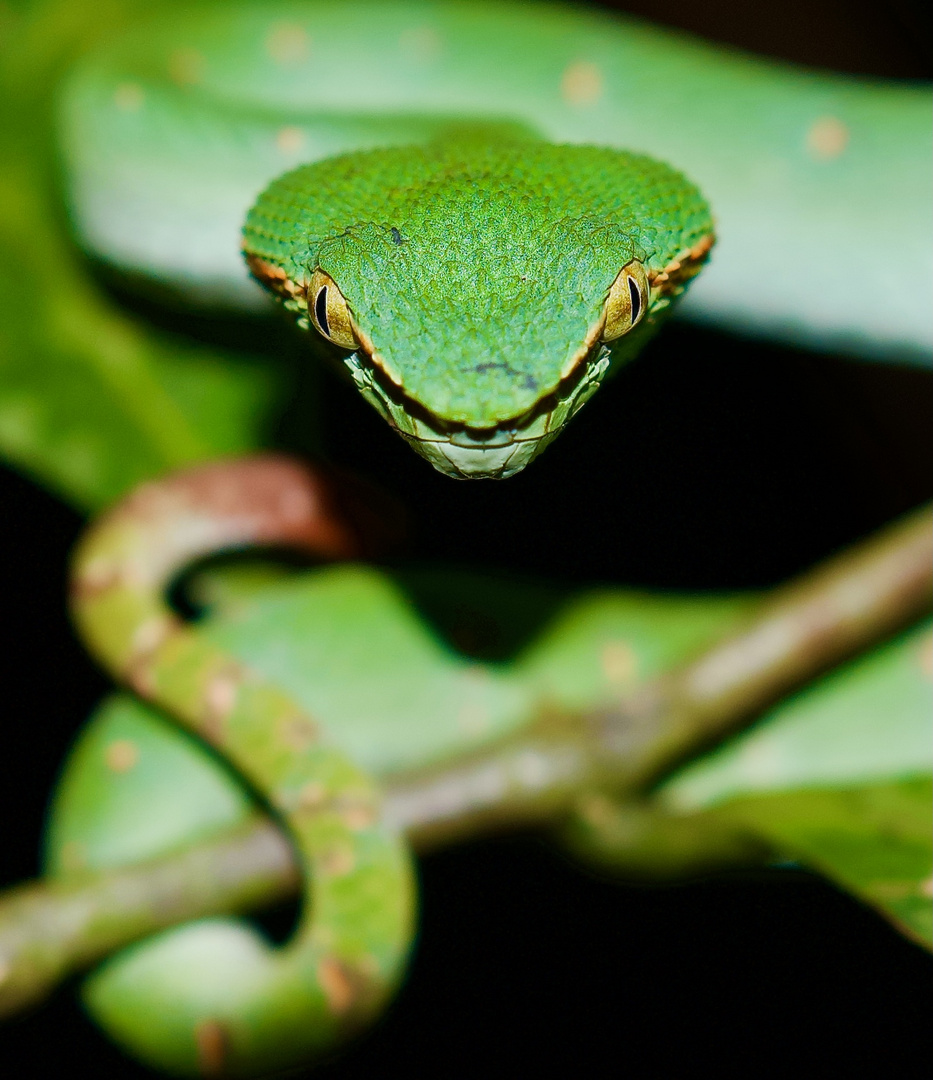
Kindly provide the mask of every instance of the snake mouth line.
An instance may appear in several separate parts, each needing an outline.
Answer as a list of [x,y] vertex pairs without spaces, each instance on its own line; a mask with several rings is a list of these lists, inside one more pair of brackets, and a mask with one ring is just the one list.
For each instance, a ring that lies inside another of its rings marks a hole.
[[609,365],[610,349],[600,342],[594,342],[577,365],[556,387],[523,413],[485,428],[443,419],[404,392],[363,349],[345,357],[344,362],[360,392],[402,438],[441,472],[455,478],[505,478],[519,472],[552,441],[569,420],[597,389]]
[[[398,422],[394,416],[387,418],[391,426],[407,439],[428,442],[450,442],[467,447],[484,445],[491,447],[540,439],[550,433],[552,429],[548,422],[560,405],[574,397],[593,362],[607,348],[597,341],[591,344],[567,375],[562,378],[554,390],[538,399],[529,409],[513,417],[509,417],[489,426],[481,426],[444,419],[414,398],[386,374],[381,365],[362,349],[353,354],[365,363],[382,392],[392,403],[420,426],[429,430],[432,434],[424,434]],[[543,420],[544,428],[538,430],[538,420]]]

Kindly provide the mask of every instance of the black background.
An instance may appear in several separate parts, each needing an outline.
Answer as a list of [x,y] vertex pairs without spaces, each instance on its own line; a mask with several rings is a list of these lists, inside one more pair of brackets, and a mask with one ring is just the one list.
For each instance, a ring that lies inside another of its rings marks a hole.
[[[532,834],[467,844],[422,860],[422,930],[411,976],[390,1014],[360,1043],[318,1072],[334,1079],[397,1072],[429,1076],[617,1074],[651,1077],[770,1072],[926,1075],[931,992],[930,959],[865,909],[820,880],[793,870],[726,876],[664,888],[618,885],[579,869]],[[455,484],[431,472],[350,390],[326,374],[325,448],[328,455],[366,474],[406,505],[409,522],[405,557],[568,581],[725,588],[773,584],[930,496],[932,377],[910,369],[860,364],[674,326],[587,406],[586,414],[530,470],[505,484]],[[2,656],[4,727],[0,765],[3,880],[33,876],[45,801],[71,736],[106,686],[71,638],[62,603],[66,552],[82,525],[78,516],[15,473],[0,474],[4,525],[0,533],[0,579],[6,622]],[[626,10],[763,53],[852,72],[911,78],[930,76],[929,37],[917,3],[788,0],[768,6],[638,0]],[[131,1078],[151,1075],[118,1053],[86,1022],[66,987],[48,1005],[0,1030],[0,1071],[25,1078],[84,1072]],[[302,441],[297,405],[281,421],[276,441],[293,447]]]

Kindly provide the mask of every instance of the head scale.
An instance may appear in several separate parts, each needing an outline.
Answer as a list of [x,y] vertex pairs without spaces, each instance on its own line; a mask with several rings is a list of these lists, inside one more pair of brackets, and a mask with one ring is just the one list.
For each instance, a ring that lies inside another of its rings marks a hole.
[[549,443],[598,387],[607,371],[638,351],[656,327],[658,318],[702,263],[713,241],[709,212],[698,192],[679,173],[650,159],[620,151],[520,141],[470,146],[441,141],[437,144],[354,153],[305,166],[274,181],[250,213],[244,234],[247,259],[254,274],[335,347],[350,351],[343,359],[357,387],[403,437],[440,471],[455,477],[507,477],[521,470]]

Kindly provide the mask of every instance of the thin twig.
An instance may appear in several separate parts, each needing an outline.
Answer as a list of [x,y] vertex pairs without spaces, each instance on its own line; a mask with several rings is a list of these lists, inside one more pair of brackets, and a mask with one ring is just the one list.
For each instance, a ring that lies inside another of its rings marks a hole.
[[[641,791],[677,763],[752,720],[770,703],[920,616],[930,606],[933,581],[933,518],[923,509],[774,591],[741,627],[687,663],[619,698],[613,706],[574,715],[545,715],[497,745],[484,747],[472,757],[385,779],[385,811],[420,850],[496,828],[550,820],[567,810],[582,792],[598,784],[623,794]],[[77,880],[32,882],[9,891],[0,901],[0,1014],[13,1012],[41,999],[63,978],[128,943],[176,923],[199,917],[250,911],[296,894],[298,878],[287,839],[269,819],[257,818],[204,843],[142,864]]]
[[386,781],[388,813],[421,849],[498,827],[544,820],[567,808],[581,790],[598,784],[629,792],[640,791],[675,765],[754,719],[766,706],[923,614],[933,602],[933,516],[924,508],[773,591],[741,626],[685,664],[624,694],[611,707],[558,717],[551,712],[496,746],[484,746],[473,758],[442,764],[409,777],[393,776]]

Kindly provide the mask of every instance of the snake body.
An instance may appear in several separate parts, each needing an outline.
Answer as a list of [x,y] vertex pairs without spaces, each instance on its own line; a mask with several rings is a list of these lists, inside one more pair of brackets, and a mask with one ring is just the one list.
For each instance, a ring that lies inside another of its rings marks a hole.
[[[186,296],[234,302],[258,301],[238,253],[240,223],[253,200],[244,245],[255,275],[317,326],[306,296],[315,271],[330,265],[350,320],[333,342],[351,352],[346,365],[365,396],[436,466],[452,475],[509,476],[546,444],[605,376],[640,348],[667,302],[708,252],[713,225],[697,186],[716,208],[716,256],[685,304],[699,317],[761,334],[869,355],[929,356],[933,340],[926,310],[933,269],[929,244],[929,93],[922,88],[877,84],[768,64],[597,13],[546,5],[424,2],[309,2],[219,5],[143,26],[96,51],[76,68],[62,95],[61,127],[72,216],[86,247],[124,269],[174,283]],[[602,304],[624,264],[634,258],[645,269],[650,288],[634,338],[600,341]]]
[[156,703],[221,752],[285,819],[307,875],[305,912],[289,945],[272,951],[254,931],[234,922],[171,936],[111,977],[104,1007],[112,1032],[145,1060],[174,1072],[245,1075],[296,1064],[353,1030],[378,1011],[398,977],[413,934],[413,883],[408,855],[399,836],[382,824],[374,782],[328,742],[311,716],[290,697],[182,623],[165,602],[164,591],[176,572],[201,555],[249,544],[287,543],[326,558],[354,553],[354,539],[333,515],[324,483],[312,473],[281,459],[251,459],[232,469],[224,463],[142,488],[88,531],[77,553],[72,595],[75,619],[93,653],[142,696]]
[[[243,240],[253,276],[330,341],[366,398],[435,466],[456,476],[507,476],[526,465],[598,387],[606,372],[634,356],[710,254],[715,226],[701,189],[716,209],[716,257],[685,304],[698,317],[810,344],[908,358],[929,354],[931,337],[924,311],[928,282],[928,95],[922,90],[864,83],[764,64],[623,20],[561,7],[462,2],[324,2],[212,5],[143,26],[99,45],[77,64],[62,90],[60,124],[70,212],[83,245],[123,270],[167,283],[205,302],[257,304],[260,297],[240,255],[240,225],[251,205]],[[164,590],[190,559],[247,543],[293,543],[330,555],[348,554],[353,541],[322,512],[327,494],[317,479],[265,460],[226,471],[201,471],[143,489],[93,528],[76,557],[75,616],[92,649],[112,671],[228,757],[289,825],[306,875],[305,910],[293,941],[276,953],[239,926],[214,924],[177,932],[115,964],[91,986],[90,1005],[116,1037],[146,1061],[173,1072],[250,1076],[299,1062],[374,1014],[400,975],[412,933],[411,873],[398,839],[379,817],[377,795],[367,777],[329,742],[302,708],[181,623],[165,605]]]
[[346,361],[356,385],[399,433],[440,471],[458,477],[509,477],[529,463],[593,394],[610,367],[635,353],[656,328],[660,315],[702,265],[713,242],[711,215],[698,192],[679,173],[649,158],[620,151],[455,134],[430,145],[349,154],[285,174],[264,192],[247,219],[244,242],[253,273],[333,342],[353,350]]

